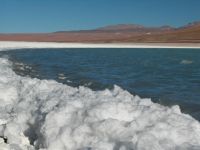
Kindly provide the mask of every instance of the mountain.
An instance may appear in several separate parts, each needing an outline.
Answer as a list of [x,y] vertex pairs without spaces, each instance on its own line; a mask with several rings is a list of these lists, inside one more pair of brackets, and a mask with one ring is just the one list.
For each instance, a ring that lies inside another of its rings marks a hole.
[[182,27],[179,28],[190,28],[199,27],[200,25],[200,21],[195,21],[197,22],[193,22],[189,23],[186,25]]
[[170,26],[152,27],[146,27],[141,25],[133,24],[125,24],[111,25],[91,30],[71,31],[60,31],[52,33],[48,33],[22,34],[0,34],[0,41],[28,41],[51,42],[82,42],[99,43],[122,42],[131,43],[135,42],[140,43],[147,43],[145,42],[154,43],[200,43],[200,22],[194,22],[178,28],[175,28]]
[[116,25],[112,25],[99,28],[98,28],[95,30],[102,31],[130,31],[128,32],[135,31],[157,31],[170,30],[174,29],[173,27],[169,26],[165,25],[167,26],[155,27],[146,27],[141,25],[133,24],[120,24]]
[[145,29],[145,27],[141,25],[131,24],[119,24],[117,25],[111,25],[99,28],[95,29],[101,31],[120,31],[118,30],[123,31],[127,31],[136,30]]

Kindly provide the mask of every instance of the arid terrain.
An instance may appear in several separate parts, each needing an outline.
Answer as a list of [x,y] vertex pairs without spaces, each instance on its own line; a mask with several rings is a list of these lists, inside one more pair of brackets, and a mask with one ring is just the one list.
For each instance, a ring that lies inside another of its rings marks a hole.
[[70,42],[93,43],[200,43],[200,22],[194,22],[184,26],[176,28],[171,26],[151,27],[147,27],[140,25],[131,24],[127,24],[113,25],[95,29],[93,30],[70,31],[61,31],[50,33],[31,33],[19,34],[21,33],[13,34],[0,34],[0,41],[18,41],[41,42]]

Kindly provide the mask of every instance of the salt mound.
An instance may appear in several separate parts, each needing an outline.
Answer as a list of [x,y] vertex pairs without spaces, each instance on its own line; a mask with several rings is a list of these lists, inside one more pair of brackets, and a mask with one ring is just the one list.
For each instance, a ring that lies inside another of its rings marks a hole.
[[190,60],[183,60],[179,63],[184,64],[192,64],[194,62]]
[[200,150],[200,123],[188,115],[181,113],[178,106],[174,106],[170,108],[154,103],[149,99],[142,99],[138,96],[134,96],[116,85],[113,90],[95,91],[85,87],[74,88],[57,82],[52,80],[41,80],[18,76],[11,70],[12,64],[6,59],[0,58],[0,136],[8,139],[6,144],[2,138],[0,138],[0,149],[7,150],[11,149],[18,150],[32,150],[36,149],[45,150],[134,150]]

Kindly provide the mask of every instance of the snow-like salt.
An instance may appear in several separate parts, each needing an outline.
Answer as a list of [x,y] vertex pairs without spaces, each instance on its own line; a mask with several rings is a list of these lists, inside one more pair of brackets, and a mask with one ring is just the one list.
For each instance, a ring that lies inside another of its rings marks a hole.
[[182,64],[192,64],[194,62],[191,60],[183,60],[179,63]]
[[154,103],[149,99],[142,99],[138,96],[134,96],[116,85],[113,90],[95,91],[85,87],[74,88],[57,82],[52,80],[42,80],[26,77],[17,76],[12,69],[12,63],[5,58],[0,58],[0,148],[2,150],[33,150],[37,149],[44,150],[200,150],[200,123],[188,115],[181,112],[178,106],[174,106],[170,108]]
[[3,50],[12,50],[26,48],[173,48],[187,49],[189,48],[196,49],[200,49],[200,44],[198,43],[191,43],[193,44],[185,43],[102,43],[96,44],[98,43],[65,43],[47,42],[23,42],[5,41],[0,41],[0,51]]

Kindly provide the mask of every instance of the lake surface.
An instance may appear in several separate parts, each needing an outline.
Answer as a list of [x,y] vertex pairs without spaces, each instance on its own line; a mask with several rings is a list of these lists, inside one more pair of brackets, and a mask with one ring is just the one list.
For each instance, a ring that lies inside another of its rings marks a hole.
[[36,49],[38,50],[30,49],[26,49],[14,51],[0,52],[1,57],[6,57],[13,62],[13,68],[16,73],[22,76],[28,76],[41,79],[52,79],[64,84],[66,84],[74,87],[85,86],[95,90],[102,90],[106,88],[112,89],[115,84],[135,95],[138,95],[143,98],[150,98],[155,102],[168,106],[175,105],[179,105],[184,113],[188,113],[200,121],[200,51],[193,49],[112,49],[108,49]]

